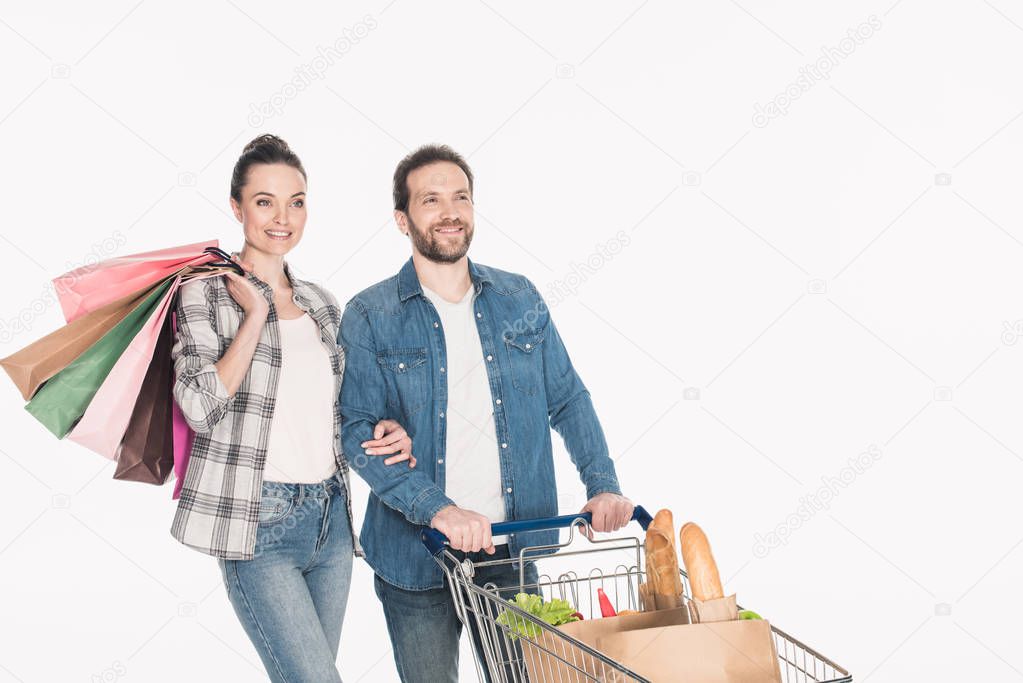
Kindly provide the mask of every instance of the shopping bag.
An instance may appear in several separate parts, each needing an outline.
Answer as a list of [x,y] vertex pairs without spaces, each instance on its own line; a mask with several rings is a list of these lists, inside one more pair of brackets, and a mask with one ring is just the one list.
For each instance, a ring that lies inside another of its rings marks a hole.
[[688,611],[684,607],[615,617],[583,620],[567,623],[557,627],[558,634],[545,629],[532,638],[521,638],[523,654],[530,680],[542,681],[551,680],[557,681],[614,680],[612,671],[600,660],[581,648],[563,635],[594,648],[600,637],[632,629],[642,629],[689,623]]
[[770,624],[763,620],[736,620],[708,623],[667,626],[621,632],[598,638],[595,647],[613,660],[621,662],[634,672],[652,681],[686,683],[693,681],[708,683],[780,683],[782,679]]
[[685,607],[573,622],[556,627],[560,635],[546,630],[523,643],[523,653],[530,680],[625,680],[601,660],[591,655],[563,635],[582,643],[645,678],[660,683],[780,683],[781,675],[770,625],[766,620],[738,620],[734,596],[729,596],[731,620],[694,624],[692,610]]
[[[194,433],[188,424],[177,402],[173,401],[172,409],[173,425],[174,470],[175,480],[172,499],[176,500],[180,498],[181,492],[186,475],[189,458],[194,437]],[[176,313],[172,312],[170,317],[173,333],[176,337],[177,331],[177,320]]]
[[172,342],[172,333],[169,319],[161,328],[154,352],[123,438],[116,452],[117,466],[112,478],[162,485],[172,471],[174,463],[172,411],[173,399],[171,394],[172,380],[172,368],[170,354]]
[[[91,400],[81,418],[66,437],[71,440],[109,459],[115,459],[118,447],[126,430],[149,367],[163,330],[181,279],[179,274],[171,282],[157,308],[134,337],[109,372]],[[170,349],[165,349],[169,360]]]
[[146,288],[126,295],[120,299],[77,319],[65,326],[7,357],[0,360],[0,364],[12,379],[26,401],[30,400],[40,386],[69,364],[121,321],[149,294],[157,287],[158,283]]
[[172,401],[173,437],[173,467],[175,478],[175,482],[172,497],[173,501],[179,499],[186,475],[192,445],[194,438],[194,433],[188,425],[181,410],[176,401]]
[[137,334],[161,304],[167,291],[174,284],[172,280],[162,284],[155,289],[119,323],[66,367],[41,386],[26,406],[26,410],[59,438],[63,438],[79,420],[112,368]]
[[119,257],[81,267],[57,277],[53,281],[65,318],[69,323],[87,313],[95,310],[127,294],[171,277],[186,266],[209,263],[217,260],[218,256],[203,251],[209,247],[217,247],[218,240],[203,242]]

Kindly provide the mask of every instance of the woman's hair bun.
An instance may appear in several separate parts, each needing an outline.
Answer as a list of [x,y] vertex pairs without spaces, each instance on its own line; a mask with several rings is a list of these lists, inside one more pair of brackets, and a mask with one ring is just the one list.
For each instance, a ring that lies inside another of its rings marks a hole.
[[257,164],[284,164],[297,169],[305,179],[307,174],[299,158],[282,138],[272,134],[262,134],[255,138],[246,145],[233,170],[230,188],[230,196],[240,203],[242,196],[242,189],[246,184],[250,168]]
[[278,136],[271,134],[262,134],[249,142],[244,148],[242,152],[243,155],[257,149],[268,147],[284,152],[291,152],[290,148],[286,142]]

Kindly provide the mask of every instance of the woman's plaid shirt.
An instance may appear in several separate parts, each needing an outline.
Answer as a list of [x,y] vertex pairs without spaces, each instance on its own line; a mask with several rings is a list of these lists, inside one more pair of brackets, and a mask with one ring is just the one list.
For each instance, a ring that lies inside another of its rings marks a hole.
[[[171,532],[176,539],[194,549],[224,559],[252,559],[255,551],[263,474],[282,361],[279,324],[270,286],[250,274],[248,278],[265,295],[271,307],[248,372],[236,393],[230,397],[214,365],[229,348],[245,315],[229,293],[223,276],[189,282],[180,289],[175,309],[177,332],[172,352],[175,374],[174,397],[190,426],[196,433]],[[341,449],[339,395],[344,367],[344,351],[337,343],[341,312],[335,298],[321,286],[295,278],[286,264],[284,270],[293,287],[293,301],[319,324],[322,343],[328,349],[335,380],[334,454],[346,488],[350,492],[348,466]],[[350,495],[346,495],[350,524],[352,520]]]

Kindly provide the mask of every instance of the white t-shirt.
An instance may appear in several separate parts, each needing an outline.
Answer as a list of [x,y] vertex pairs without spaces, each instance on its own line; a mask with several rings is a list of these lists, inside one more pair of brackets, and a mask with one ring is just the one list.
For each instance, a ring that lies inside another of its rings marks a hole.
[[303,314],[299,319],[279,320],[282,360],[274,412],[270,430],[264,480],[294,483],[318,483],[333,475],[337,468],[333,450],[335,429],[334,420],[334,377],[329,354],[322,344],[318,325],[309,315]]
[[[434,305],[440,318],[446,347],[447,364],[445,370],[448,392],[447,407],[444,419],[447,425],[445,452],[437,457],[443,458],[446,471],[445,492],[459,507],[477,512],[494,522],[504,521],[506,517],[503,496],[500,464],[493,412],[493,401],[484,354],[474,315],[474,289],[471,285],[461,301],[452,304],[425,286],[421,289]],[[507,541],[502,537],[497,537],[494,544]]]

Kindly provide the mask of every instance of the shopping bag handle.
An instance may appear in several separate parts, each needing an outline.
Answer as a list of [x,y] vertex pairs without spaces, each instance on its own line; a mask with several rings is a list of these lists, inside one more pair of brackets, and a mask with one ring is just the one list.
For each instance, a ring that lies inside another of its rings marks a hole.
[[220,262],[212,262],[206,265],[215,266],[231,267],[239,276],[245,277],[246,273],[240,265],[232,259],[231,255],[218,247],[211,246],[204,249],[204,252],[218,257],[223,260]]
[[[492,536],[498,536],[526,532],[566,528],[583,519],[588,524],[592,524],[592,516],[590,512],[576,514],[526,520],[516,520],[492,524]],[[431,555],[436,556],[442,551],[448,540],[446,536],[436,529],[426,527],[421,534],[421,540]],[[645,531],[653,519],[642,506],[636,505],[633,512],[632,520],[637,522]]]

